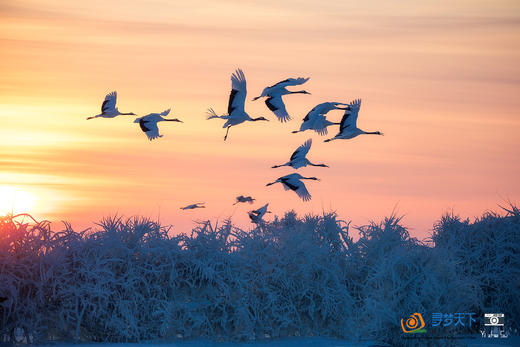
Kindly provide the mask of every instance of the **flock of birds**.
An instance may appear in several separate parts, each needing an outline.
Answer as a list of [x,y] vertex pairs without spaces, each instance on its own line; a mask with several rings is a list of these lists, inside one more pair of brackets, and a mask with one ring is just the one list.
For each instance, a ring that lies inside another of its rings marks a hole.
[[[339,125],[339,132],[333,137],[323,141],[328,142],[341,139],[351,139],[363,134],[384,135],[380,131],[368,132],[357,128],[357,120],[362,100],[356,99],[349,103],[331,102],[320,103],[310,110],[304,118],[299,129],[291,132],[296,133],[312,130],[322,136],[327,135],[329,126]],[[227,140],[230,128],[248,121],[270,121],[264,117],[252,118],[245,112],[245,103],[247,92],[246,79],[242,70],[238,69],[231,77],[232,88],[229,99],[227,114],[219,115],[211,108],[207,109],[208,119],[221,119],[225,120],[223,127],[227,130],[223,140]],[[305,90],[295,91],[289,91],[286,87],[305,84],[310,79],[299,77],[286,79],[264,89],[260,96],[253,98],[253,101],[265,97],[265,104],[273,112],[280,122],[284,123],[292,119],[286,109],[282,96],[290,94],[311,94]],[[158,123],[163,121],[178,122],[183,122],[176,118],[163,118],[169,115],[170,109],[158,113],[152,113],[135,119],[133,123],[139,123],[140,128],[146,135],[150,141],[162,137],[159,133]],[[285,190],[292,190],[304,201],[310,200],[311,196],[302,180],[320,180],[315,177],[305,177],[297,173],[291,173],[265,185],[269,186],[278,183],[282,184]],[[313,164],[306,157],[312,145],[312,139],[308,139],[305,143],[297,148],[286,163],[272,166],[272,168],[287,166],[297,169],[307,166],[329,167],[325,164]],[[87,120],[97,118],[112,118],[122,115],[136,115],[132,112],[126,113],[120,112],[116,105],[117,95],[115,91],[106,95],[100,114],[87,118]],[[264,215],[269,212],[267,204],[259,208],[248,212],[250,218],[253,223],[260,223]],[[326,114],[333,110],[345,110],[344,115],[339,123],[326,120]],[[239,203],[253,203],[254,197],[239,195],[233,205]],[[181,207],[182,211],[206,207],[204,203],[196,203]]]

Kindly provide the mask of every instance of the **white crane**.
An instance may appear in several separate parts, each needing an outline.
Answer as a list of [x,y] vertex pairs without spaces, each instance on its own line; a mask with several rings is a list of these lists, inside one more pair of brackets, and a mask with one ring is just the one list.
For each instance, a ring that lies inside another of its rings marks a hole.
[[105,99],[101,107],[101,114],[94,116],[86,118],[88,120],[101,117],[104,118],[113,118],[120,115],[135,115],[133,112],[125,113],[120,112],[116,106],[117,97],[117,93],[118,92],[114,91],[106,95]]
[[202,205],[206,204],[203,202],[201,203],[196,203],[188,205],[184,207],[182,207],[179,209],[186,210],[201,208],[205,208],[206,207]]
[[325,114],[332,110],[337,109],[347,109],[339,106],[347,106],[347,104],[334,102],[325,102],[315,106],[304,118],[299,130],[291,132],[294,133],[302,132],[306,130],[313,130],[320,135],[326,135],[328,132],[327,127],[338,123],[331,122],[326,119]]
[[266,186],[269,186],[279,182],[283,184],[285,191],[290,189],[294,191],[303,201],[307,201],[311,199],[311,196],[302,180],[306,179],[313,180],[320,180],[315,177],[304,177],[297,173],[292,173],[279,178],[276,181],[266,184]]
[[157,123],[162,121],[166,121],[183,122],[180,120],[175,118],[173,119],[166,119],[162,117],[169,115],[170,109],[168,109],[160,113],[152,113],[134,120],[134,123],[139,123],[141,129],[147,136],[150,141],[163,136],[159,134],[159,131]]
[[266,213],[271,213],[271,211],[267,211],[268,205],[270,204],[265,204],[265,205],[255,210],[249,211],[248,214],[252,222],[257,224],[261,222],[263,217]]
[[227,128],[224,140],[228,139],[227,138],[230,127],[240,124],[246,121],[261,121],[259,120],[269,121],[265,117],[251,118],[244,110],[245,101],[247,92],[245,75],[241,69],[237,69],[231,76],[232,88],[229,99],[228,108],[228,114],[226,115],[218,116],[212,108],[208,109],[208,119],[218,118],[225,119],[226,121],[222,128]]
[[346,109],[342,119],[340,123],[340,128],[339,133],[332,138],[324,140],[324,142],[328,142],[333,140],[342,139],[350,139],[362,134],[385,135],[379,131],[371,132],[367,132],[362,130],[357,127],[357,119],[361,104],[361,99],[356,99],[349,104]]
[[266,87],[262,92],[260,96],[253,98],[253,102],[254,101],[262,97],[267,97],[265,103],[270,110],[276,115],[279,121],[284,122],[291,120],[291,118],[287,112],[285,105],[282,99],[282,95],[293,94],[311,94],[305,90],[297,91],[290,91],[285,88],[288,86],[292,86],[299,85],[303,84],[309,80],[309,78],[304,78],[300,77],[298,78],[289,78],[279,82],[271,86]]
[[236,202],[232,205],[236,205],[238,203],[243,203],[247,202],[251,204],[255,199],[250,196],[245,196],[241,195],[236,197]]
[[306,156],[310,149],[312,144],[312,139],[308,139],[304,144],[300,146],[295,150],[291,156],[290,161],[284,164],[272,166],[272,168],[278,168],[284,166],[288,166],[292,167],[296,169],[307,166],[308,165],[322,167],[329,167],[324,164],[314,164],[309,161]]

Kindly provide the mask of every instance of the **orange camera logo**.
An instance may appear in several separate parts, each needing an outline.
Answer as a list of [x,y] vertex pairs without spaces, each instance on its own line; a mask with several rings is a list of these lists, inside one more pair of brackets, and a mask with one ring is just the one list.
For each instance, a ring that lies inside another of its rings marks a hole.
[[408,317],[404,323],[404,319],[401,319],[401,326],[404,333],[422,333],[426,332],[425,328],[424,330],[425,324],[421,314],[416,312]]

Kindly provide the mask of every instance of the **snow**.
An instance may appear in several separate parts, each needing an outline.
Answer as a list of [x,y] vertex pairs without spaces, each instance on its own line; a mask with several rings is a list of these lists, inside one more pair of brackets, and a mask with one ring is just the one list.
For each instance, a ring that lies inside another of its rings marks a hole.
[[[55,233],[47,223],[28,224],[9,217],[0,218],[0,297],[8,298],[0,304],[0,337],[21,327],[38,342],[72,340],[79,342],[120,342],[171,341],[180,335],[182,342],[174,341],[172,345],[209,344],[219,340],[234,345],[247,341],[256,341],[243,345],[326,345],[349,346],[350,341],[373,341],[381,344],[402,345],[404,340],[400,320],[420,311],[427,321],[433,312],[474,312],[480,317],[484,311],[505,313],[507,328],[518,331],[520,322],[520,253],[520,211],[512,206],[504,215],[487,213],[472,223],[452,215],[441,217],[427,243],[411,237],[399,218],[392,216],[380,222],[356,228],[361,232],[359,240],[353,242],[349,223],[338,219],[335,214],[299,217],[293,212],[250,230],[235,228],[230,222],[219,225],[201,223],[188,234],[171,236],[169,229],[147,219],[113,217],[101,221],[98,229],[76,232],[66,224],[64,230]],[[456,336],[459,332],[453,327],[427,330],[431,337]],[[489,345],[518,340],[477,339],[466,341],[468,345]],[[468,333],[479,333],[476,326]]]

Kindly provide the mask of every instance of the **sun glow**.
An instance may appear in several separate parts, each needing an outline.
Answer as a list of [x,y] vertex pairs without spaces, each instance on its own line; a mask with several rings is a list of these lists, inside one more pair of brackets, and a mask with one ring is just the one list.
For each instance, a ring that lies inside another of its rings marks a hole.
[[8,186],[0,186],[0,215],[24,213],[30,213],[34,205],[36,199],[33,195],[23,190],[16,187]]

